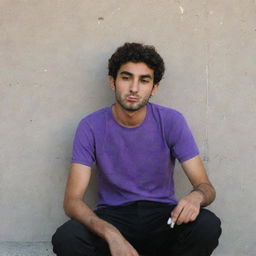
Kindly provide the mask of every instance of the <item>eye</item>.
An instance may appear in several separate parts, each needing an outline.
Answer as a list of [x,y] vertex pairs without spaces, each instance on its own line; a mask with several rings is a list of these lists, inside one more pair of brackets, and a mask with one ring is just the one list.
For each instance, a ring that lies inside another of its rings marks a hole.
[[129,80],[129,77],[125,76],[124,77],[123,75],[122,80]]
[[144,83],[149,83],[149,81],[144,79],[142,79],[141,82]]

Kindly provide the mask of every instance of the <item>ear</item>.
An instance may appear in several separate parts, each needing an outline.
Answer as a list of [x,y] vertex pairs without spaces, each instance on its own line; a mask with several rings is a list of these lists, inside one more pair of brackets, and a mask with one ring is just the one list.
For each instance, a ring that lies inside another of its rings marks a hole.
[[155,95],[160,85],[160,83],[156,83],[155,85],[154,83],[151,94],[152,96]]
[[115,81],[113,77],[111,76],[109,76],[109,85],[114,92],[116,88],[115,87]]

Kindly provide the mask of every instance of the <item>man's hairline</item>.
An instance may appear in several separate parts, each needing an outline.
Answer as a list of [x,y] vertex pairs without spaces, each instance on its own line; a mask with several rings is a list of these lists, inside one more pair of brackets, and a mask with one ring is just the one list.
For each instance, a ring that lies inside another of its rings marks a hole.
[[154,78],[155,72],[153,68],[152,70],[152,68],[148,66],[148,64],[142,61],[136,62],[132,61],[129,61],[122,63],[117,71],[116,76],[115,78],[113,75],[109,75],[109,77],[111,77],[113,79],[114,83],[115,83],[120,70],[122,66],[130,62],[131,63],[137,64],[138,63],[142,63],[146,65],[147,67],[153,71],[153,76],[151,80],[153,81],[153,86],[155,86],[155,85],[160,83],[161,80],[155,83],[154,82]]

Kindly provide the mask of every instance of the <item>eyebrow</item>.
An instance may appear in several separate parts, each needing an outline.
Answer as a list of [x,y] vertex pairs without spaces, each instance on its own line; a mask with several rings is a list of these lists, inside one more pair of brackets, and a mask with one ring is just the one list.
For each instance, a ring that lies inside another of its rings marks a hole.
[[[119,73],[121,74],[131,76],[133,76],[133,74],[127,71],[123,71]],[[152,79],[152,76],[148,74],[143,74],[145,75],[140,75],[141,78],[147,78]]]

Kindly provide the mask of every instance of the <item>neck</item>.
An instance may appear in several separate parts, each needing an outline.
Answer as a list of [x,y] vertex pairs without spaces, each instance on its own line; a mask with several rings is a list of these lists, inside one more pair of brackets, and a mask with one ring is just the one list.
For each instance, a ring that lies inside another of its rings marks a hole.
[[112,112],[117,122],[123,126],[128,127],[133,127],[137,126],[142,122],[143,122],[146,116],[147,108],[146,106],[136,111],[128,111],[124,109],[117,103],[112,107]]

